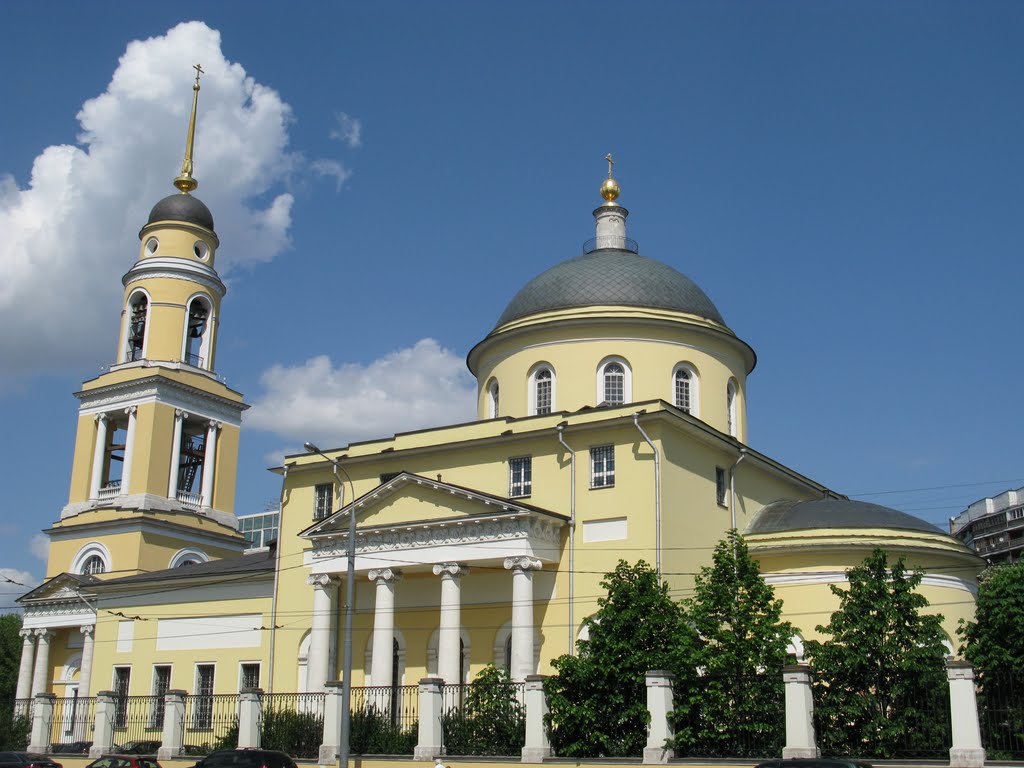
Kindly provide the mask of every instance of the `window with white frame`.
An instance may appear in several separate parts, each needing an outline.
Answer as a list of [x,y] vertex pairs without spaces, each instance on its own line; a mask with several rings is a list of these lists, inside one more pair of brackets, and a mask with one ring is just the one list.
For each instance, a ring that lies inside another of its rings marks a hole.
[[499,385],[497,380],[493,380],[488,387],[488,410],[490,418],[497,418],[499,415]]
[[85,561],[82,566],[81,571],[82,575],[93,575],[105,573],[106,567],[104,561],[99,555],[90,555]]
[[211,664],[196,664],[196,682],[192,725],[193,729],[208,729],[212,727],[212,719],[215,665]]
[[597,404],[602,405],[619,405],[632,401],[631,382],[631,371],[627,362],[620,358],[611,358],[606,360],[598,367],[597,376]]
[[553,378],[551,370],[547,368],[541,368],[536,371],[534,375],[534,415],[541,415],[549,414],[552,409],[552,399]]
[[738,433],[737,418],[737,391],[735,382],[730,380],[727,386],[726,398],[727,414],[727,430],[728,434],[735,437]]
[[115,695],[114,714],[114,720],[113,727],[117,729],[122,729],[126,727],[128,698],[130,688],[131,666],[114,667],[114,677],[113,686]]
[[331,512],[332,503],[334,492],[334,487],[332,483],[325,483],[323,484],[317,484],[314,489],[315,500],[314,509],[314,520],[319,520],[328,517]]
[[523,456],[509,459],[510,478],[509,495],[511,498],[530,496],[532,489],[532,456]]
[[171,665],[154,665],[153,670],[153,682],[152,691],[153,699],[150,728],[163,728],[165,706],[165,695],[170,688],[171,670]]
[[687,413],[696,415],[697,409],[697,391],[698,383],[696,373],[689,365],[681,364],[675,368],[673,375],[673,401],[675,406]]
[[253,688],[258,688],[260,684],[260,664],[257,662],[253,663],[242,663],[240,666],[240,689]]
[[615,468],[614,449],[613,445],[591,447],[590,452],[591,474],[591,488],[598,488],[614,486],[615,482]]

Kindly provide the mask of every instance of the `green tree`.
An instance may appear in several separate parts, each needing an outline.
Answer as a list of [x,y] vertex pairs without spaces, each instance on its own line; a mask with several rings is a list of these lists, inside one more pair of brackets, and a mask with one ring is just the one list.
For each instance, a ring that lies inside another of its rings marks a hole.
[[829,636],[825,641],[807,641],[804,648],[815,669],[815,695],[821,747],[825,753],[884,758],[900,756],[919,757],[948,748],[949,713],[948,686],[944,669],[945,648],[940,616],[922,613],[929,603],[917,590],[922,578],[921,572],[908,572],[901,557],[890,568],[886,552],[877,548],[863,563],[847,571],[849,588],[830,587],[840,599],[840,608],[832,614],[829,624],[815,629]]
[[689,669],[694,633],[686,623],[682,606],[670,597],[668,587],[647,563],[641,561],[632,566],[621,560],[615,570],[601,581],[607,594],[598,600],[599,609],[586,623],[590,639],[578,641],[576,656],[563,655],[552,662],[557,674],[544,681],[549,708],[548,722],[553,746],[557,754],[568,757],[604,757],[640,755],[645,744],[648,715],[646,708],[645,673],[655,669],[666,669],[677,674]]
[[744,539],[734,529],[715,548],[711,566],[704,567],[696,578],[694,597],[684,603],[690,623],[698,634],[693,660],[699,674],[678,679],[676,685],[675,748],[678,755],[756,757],[778,754],[784,744],[784,697],[782,669],[794,630],[791,624],[781,619],[782,603],[760,575],[758,563],[751,559]]
[[22,618],[20,614],[11,613],[0,615],[0,701],[6,701],[15,699],[17,685],[18,669],[20,662],[22,641],[19,635],[22,625]]
[[512,756],[519,755],[525,742],[525,706],[517,699],[517,687],[511,681],[507,672],[489,664],[483,668],[465,689],[465,699],[461,707],[455,708],[445,713],[442,718],[444,744],[446,753],[452,755],[497,756]]

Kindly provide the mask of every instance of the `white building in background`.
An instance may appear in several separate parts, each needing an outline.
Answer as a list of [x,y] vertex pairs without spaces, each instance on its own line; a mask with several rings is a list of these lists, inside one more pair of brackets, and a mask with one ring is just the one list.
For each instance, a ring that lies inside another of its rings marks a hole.
[[1010,563],[1019,561],[1024,550],[1024,487],[1013,490],[1008,490],[998,495],[981,499],[973,503],[963,512],[950,520],[950,533],[962,541],[990,563]]

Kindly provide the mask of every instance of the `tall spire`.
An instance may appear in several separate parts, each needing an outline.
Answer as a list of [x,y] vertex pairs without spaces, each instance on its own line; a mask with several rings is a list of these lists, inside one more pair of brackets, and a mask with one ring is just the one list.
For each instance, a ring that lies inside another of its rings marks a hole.
[[194,143],[198,96],[200,89],[199,80],[203,71],[199,63],[192,67],[197,71],[193,88],[193,101],[186,142],[185,153],[183,161],[181,174],[175,178],[173,184],[183,194],[187,194],[198,187],[198,181],[192,176]]

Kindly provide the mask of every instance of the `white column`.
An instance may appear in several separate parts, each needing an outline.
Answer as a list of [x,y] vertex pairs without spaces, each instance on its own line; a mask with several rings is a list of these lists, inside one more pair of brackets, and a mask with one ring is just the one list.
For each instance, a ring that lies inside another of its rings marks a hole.
[[785,698],[785,710],[786,740],[782,755],[783,759],[800,758],[820,758],[820,750],[817,748],[813,720],[813,709],[812,680],[809,666],[801,664],[783,666],[783,675]]
[[37,640],[37,649],[32,680],[31,696],[34,697],[38,694],[47,692],[50,674],[49,663],[49,643],[53,633],[47,629],[35,629]]
[[221,426],[219,421],[211,420],[208,424],[206,436],[202,477],[202,487],[201,506],[208,507],[213,507],[213,494],[216,453],[217,434]]
[[168,498],[173,499],[177,498],[180,458],[183,428],[183,421],[188,418],[189,414],[179,409],[175,409],[175,419],[171,457],[170,476],[168,490]]
[[91,682],[91,675],[93,663],[95,642],[93,625],[85,625],[80,627],[80,632],[83,636],[83,645],[79,677],[79,696],[86,697],[90,695],[89,691]]
[[512,599],[512,627],[510,676],[514,682],[523,682],[528,675],[534,674],[534,612],[532,571],[542,568],[540,560],[527,556],[505,558],[504,568],[513,572]]
[[674,731],[668,716],[674,707],[672,686],[675,676],[669,672],[662,670],[647,671],[645,676],[647,707],[650,718],[646,745],[643,752],[643,763],[648,764],[666,763],[675,756],[672,748],[666,746],[666,742],[674,737]]
[[105,414],[96,414],[95,419],[97,425],[90,489],[90,499],[96,500],[99,496],[99,492],[102,482],[107,440],[108,418]]
[[313,609],[310,642],[307,665],[307,690],[313,692],[323,691],[330,674],[329,666],[330,656],[331,634],[334,628],[335,605],[338,580],[327,574],[315,574],[308,577],[307,582],[313,589]]
[[469,571],[467,566],[454,563],[445,563],[433,565],[433,573],[441,577],[440,623],[438,643],[438,676],[450,685],[463,683],[461,677],[460,650],[461,628],[461,577]]
[[952,729],[952,745],[950,751],[950,768],[979,768],[985,764],[986,752],[982,746],[974,680],[974,671],[969,662],[961,661],[947,661]]
[[30,629],[22,629],[19,633],[23,640],[23,644],[16,691],[16,698],[20,700],[27,699],[31,696],[32,679],[36,644],[34,631]]
[[368,576],[376,585],[375,598],[374,623],[372,641],[371,685],[389,687],[393,684],[392,675],[392,663],[394,632],[394,595],[395,583],[401,579],[401,571],[394,569],[386,568],[370,570]]
[[128,494],[131,478],[133,462],[135,437],[136,431],[136,422],[137,406],[130,406],[124,410],[128,416],[128,420],[121,481],[121,494]]

